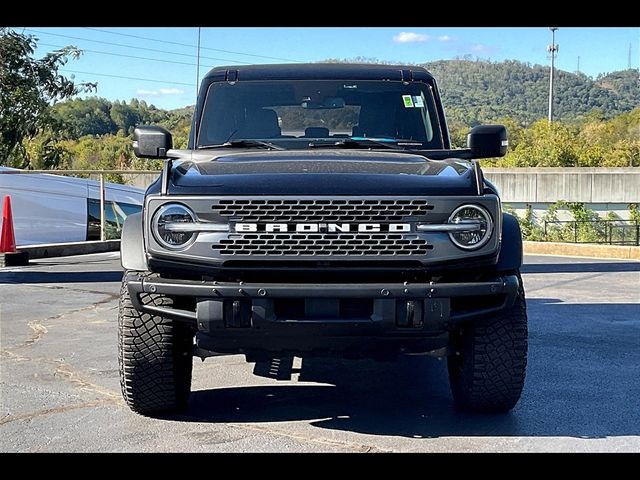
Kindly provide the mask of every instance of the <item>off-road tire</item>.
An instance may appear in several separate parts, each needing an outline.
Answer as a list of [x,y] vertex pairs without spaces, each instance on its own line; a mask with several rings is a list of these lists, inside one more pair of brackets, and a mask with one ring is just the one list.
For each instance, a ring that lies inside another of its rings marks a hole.
[[[132,304],[127,285],[127,271],[121,286],[118,322],[118,334],[120,381],[123,396],[128,406],[137,413],[149,415],[162,412],[179,411],[187,406],[190,394],[192,371],[193,332],[187,323],[175,321],[164,317],[137,311]],[[158,294],[141,294],[140,303],[158,306],[170,306],[174,303],[171,298]],[[147,273],[139,273],[140,276],[149,277],[154,275]]]
[[454,351],[448,358],[448,370],[451,389],[456,407],[468,411],[492,413],[507,412],[515,406],[521,395],[524,384],[527,359],[528,339],[527,317],[525,295],[520,276],[517,271],[520,282],[520,288],[515,302],[512,308],[496,317],[466,324],[450,332],[451,344]]

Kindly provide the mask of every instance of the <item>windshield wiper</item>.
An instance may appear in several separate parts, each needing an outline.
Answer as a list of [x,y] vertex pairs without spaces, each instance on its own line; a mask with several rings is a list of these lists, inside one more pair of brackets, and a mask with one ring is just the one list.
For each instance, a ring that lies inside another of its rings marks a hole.
[[270,142],[248,139],[240,139],[238,140],[228,141],[222,144],[208,145],[199,146],[198,149],[228,148],[263,148],[273,150],[285,150],[285,149]]
[[397,145],[397,140],[390,141],[386,141],[371,139],[357,139],[350,138],[333,142],[313,142],[309,144],[309,148],[356,148],[369,147],[373,146],[396,150],[406,150],[401,146]]

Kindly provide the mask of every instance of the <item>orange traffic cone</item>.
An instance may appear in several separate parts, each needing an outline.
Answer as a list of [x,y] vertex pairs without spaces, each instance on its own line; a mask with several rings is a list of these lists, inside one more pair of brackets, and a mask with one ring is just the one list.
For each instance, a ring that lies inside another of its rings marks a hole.
[[2,219],[3,217],[2,230],[0,236],[0,253],[16,253],[16,244],[13,223],[11,205],[11,198],[8,194],[4,199],[3,206],[3,210]]
[[23,266],[28,264],[29,257],[28,252],[17,252],[16,247],[16,243],[12,215],[10,196],[6,195],[3,203],[2,224],[2,229],[0,233],[0,267],[7,266]]

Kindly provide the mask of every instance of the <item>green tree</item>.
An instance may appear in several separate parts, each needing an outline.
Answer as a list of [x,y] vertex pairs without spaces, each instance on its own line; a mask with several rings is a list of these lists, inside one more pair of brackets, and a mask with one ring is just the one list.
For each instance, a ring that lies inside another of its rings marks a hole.
[[71,138],[78,138],[87,135],[95,135],[114,134],[118,131],[118,127],[112,118],[110,114],[112,107],[111,102],[105,99],[97,97],[91,97],[83,99],[78,98],[59,103],[52,108],[52,116],[60,122],[61,127]]
[[0,27],[0,164],[27,167],[29,160],[24,142],[33,138],[38,134],[55,126],[60,127],[50,114],[51,104],[65,98],[69,98],[81,92],[95,89],[96,85],[89,83],[78,84],[58,72],[59,68],[66,64],[69,58],[78,58],[82,52],[75,47],[69,46],[49,53],[39,60],[32,57],[38,41],[34,36],[20,34],[6,27]]
[[[64,149],[67,152],[68,160],[64,163],[72,169],[129,169],[133,160],[134,156],[130,137],[124,135],[120,133],[117,135],[106,135],[101,137],[85,136],[76,141],[69,141],[61,142]],[[122,176],[114,174],[106,177],[108,181],[120,183],[124,183]]]
[[577,128],[560,122],[554,122],[550,124],[547,120],[539,120],[525,130],[518,133],[515,148],[510,149],[505,157],[496,162],[499,166],[512,167],[518,166],[527,167],[571,167],[580,166],[580,157],[576,142]]
[[57,137],[57,133],[47,130],[37,135],[24,144],[25,158],[29,159],[29,167],[33,169],[48,169],[59,168],[63,166],[67,157],[67,151]]
[[120,103],[116,101],[112,105],[110,111],[110,117],[118,129],[123,131],[126,134],[130,134],[133,132],[133,128],[140,122],[140,113],[135,109],[124,102]]
[[636,203],[632,203],[628,205],[629,209],[630,216],[630,220],[637,224],[640,223],[640,209],[638,204]]

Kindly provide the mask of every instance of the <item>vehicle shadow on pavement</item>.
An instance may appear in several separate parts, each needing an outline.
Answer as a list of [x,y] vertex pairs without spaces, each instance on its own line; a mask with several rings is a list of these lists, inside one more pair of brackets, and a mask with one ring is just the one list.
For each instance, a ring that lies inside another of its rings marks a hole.
[[592,263],[588,262],[570,263],[556,263],[524,264],[521,269],[521,273],[570,273],[593,272],[640,272],[640,262],[601,262],[595,261]]
[[528,300],[530,319],[530,345],[527,378],[523,395],[515,409],[508,414],[490,415],[467,414],[455,410],[448,387],[446,362],[427,357],[403,357],[397,362],[353,361],[319,358],[304,359],[298,381],[318,383],[288,383],[263,386],[231,387],[192,392],[189,410],[184,414],[170,418],[177,421],[236,423],[306,421],[315,427],[377,435],[422,438],[449,436],[563,436],[583,438],[640,435],[640,413],[636,407],[640,392],[640,304],[568,304],[556,299],[536,298]]
[[[348,361],[324,358],[304,359],[300,375],[300,382],[315,382],[320,384],[292,384],[225,388],[193,392],[188,413],[174,419],[203,422],[231,422],[235,423],[280,422],[306,420],[317,427],[380,435],[396,435],[412,437],[426,437],[446,435],[481,435],[485,433],[473,416],[459,413],[453,409],[446,376],[446,363],[423,357],[407,357],[395,362],[380,362],[364,360]],[[496,417],[500,423],[513,423],[512,415]]]

